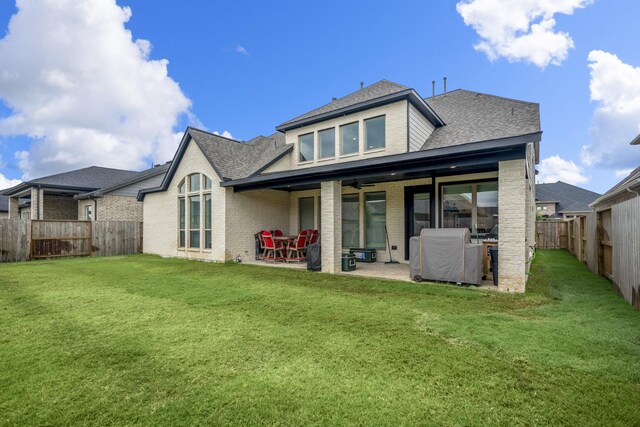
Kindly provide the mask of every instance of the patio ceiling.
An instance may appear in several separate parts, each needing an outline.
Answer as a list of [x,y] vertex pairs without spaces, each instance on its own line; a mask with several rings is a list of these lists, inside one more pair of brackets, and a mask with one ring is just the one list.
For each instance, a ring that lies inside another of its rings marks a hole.
[[501,140],[487,141],[459,146],[386,156],[354,161],[259,175],[241,179],[224,181],[220,186],[233,188],[237,192],[264,189],[275,189],[287,191],[294,191],[320,188],[320,182],[342,180],[345,186],[350,185],[355,178],[362,184],[405,180],[419,178],[455,175],[493,171],[497,171],[500,161],[525,158],[526,144],[539,139],[539,134]]

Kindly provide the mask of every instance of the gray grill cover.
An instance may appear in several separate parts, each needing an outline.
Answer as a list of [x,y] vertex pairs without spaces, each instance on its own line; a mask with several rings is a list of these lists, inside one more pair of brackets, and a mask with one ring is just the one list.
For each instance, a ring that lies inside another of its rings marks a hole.
[[469,230],[465,228],[461,229],[425,229],[421,231],[420,237],[411,237],[410,242],[410,277],[415,279],[418,275],[423,280],[431,280],[473,284],[480,285],[482,278],[482,244],[472,244]]

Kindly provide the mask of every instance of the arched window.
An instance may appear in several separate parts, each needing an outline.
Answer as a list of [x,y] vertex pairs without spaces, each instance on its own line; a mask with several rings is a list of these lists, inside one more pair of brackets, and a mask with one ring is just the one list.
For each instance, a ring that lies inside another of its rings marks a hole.
[[179,248],[184,249],[212,249],[212,182],[210,178],[203,174],[197,173],[186,176],[178,185],[178,210]]

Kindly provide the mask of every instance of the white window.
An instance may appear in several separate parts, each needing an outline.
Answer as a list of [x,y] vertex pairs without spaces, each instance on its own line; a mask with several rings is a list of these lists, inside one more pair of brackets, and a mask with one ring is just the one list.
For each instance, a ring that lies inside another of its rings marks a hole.
[[312,133],[299,136],[299,162],[314,161],[314,134]]
[[212,195],[211,193],[212,183],[211,179],[202,174],[197,173],[186,176],[178,185],[178,244],[179,248],[200,249],[211,249],[212,245]]
[[88,205],[84,206],[84,216],[86,221],[91,221],[92,219],[92,207],[91,205]]
[[340,127],[341,153],[343,155],[358,153],[359,149],[359,122],[354,122],[356,123],[347,124]]
[[385,148],[385,116],[382,116],[373,118],[364,121],[365,127],[365,150],[373,150]]

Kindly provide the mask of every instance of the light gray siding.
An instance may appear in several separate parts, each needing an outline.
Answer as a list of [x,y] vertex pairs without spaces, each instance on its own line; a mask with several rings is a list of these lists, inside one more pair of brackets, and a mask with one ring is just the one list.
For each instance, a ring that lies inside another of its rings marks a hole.
[[409,104],[409,152],[418,151],[423,145],[428,137],[430,136],[434,129],[433,124],[426,119],[413,105]]
[[136,183],[120,188],[109,193],[111,195],[117,196],[121,196],[136,197],[140,189],[145,189],[159,186],[164,178],[164,174],[161,174]]

